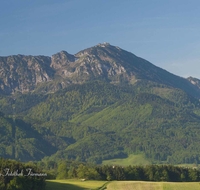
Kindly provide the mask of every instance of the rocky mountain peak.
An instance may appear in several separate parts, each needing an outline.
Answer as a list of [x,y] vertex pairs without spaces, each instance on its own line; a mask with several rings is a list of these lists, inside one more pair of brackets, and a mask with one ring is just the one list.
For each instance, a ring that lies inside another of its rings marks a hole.
[[95,46],[99,47],[106,47],[111,46],[110,43],[106,42],[102,43],[100,43]]
[[53,67],[55,69],[61,68],[61,67],[66,65],[71,62],[74,62],[75,60],[75,56],[65,51],[60,51],[62,52],[57,53],[53,55],[52,54],[51,67]]
[[0,91],[7,94],[15,92],[15,91],[26,92],[32,91],[39,88],[39,90],[43,88],[45,92],[54,92],[59,89],[67,87],[68,85],[79,84],[92,80],[103,80],[112,83],[126,83],[133,84],[141,80],[159,83],[178,88],[194,93],[198,96],[200,96],[200,82],[193,78],[185,79],[172,74],[135,55],[116,46],[113,46],[106,42],[83,50],[74,55],[64,51],[55,54],[51,57],[45,56],[28,56],[20,55],[14,56],[0,57]]

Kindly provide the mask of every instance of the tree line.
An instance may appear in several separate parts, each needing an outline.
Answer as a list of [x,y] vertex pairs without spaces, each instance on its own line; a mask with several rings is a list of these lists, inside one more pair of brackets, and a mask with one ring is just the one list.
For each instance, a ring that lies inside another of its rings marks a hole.
[[125,180],[138,181],[155,181],[178,182],[191,182],[200,181],[200,170],[197,168],[193,168],[181,167],[170,165],[158,165],[136,166],[129,166],[121,167],[123,166],[97,165],[85,163],[82,163],[75,161],[64,160],[59,162],[51,161],[30,162],[26,163],[22,163],[17,161],[0,158],[0,190],[45,190],[45,179],[61,179],[76,178],[88,180],[105,180],[109,181],[116,180],[120,181]]
[[49,175],[49,177],[60,179],[75,178],[83,179],[98,180],[106,180],[110,181],[115,180],[128,180],[151,181],[156,181],[177,182],[191,182],[200,181],[200,170],[197,168],[193,168],[181,167],[170,165],[158,165],[136,166],[127,166],[123,167],[121,166],[99,165],[94,165],[82,163],[67,161],[62,161],[57,163],[50,161],[48,165],[52,167],[47,171],[54,171],[54,175]]

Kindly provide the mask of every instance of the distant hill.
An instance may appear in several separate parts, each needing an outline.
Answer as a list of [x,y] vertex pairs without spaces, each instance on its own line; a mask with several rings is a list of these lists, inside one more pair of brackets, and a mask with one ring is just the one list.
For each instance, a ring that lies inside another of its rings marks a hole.
[[23,161],[46,159],[68,159],[99,163],[106,159],[119,158],[124,158],[132,154],[143,153],[148,160],[154,163],[200,163],[200,105],[199,101],[200,95],[199,80],[191,77],[187,79],[174,75],[131,53],[107,43],[103,43],[81,51],[73,56],[65,51],[55,54],[51,57],[43,56],[26,56],[20,55],[4,57],[0,57],[1,70],[0,75],[0,108],[1,114],[0,119],[1,141],[0,156],[10,158],[19,159]]

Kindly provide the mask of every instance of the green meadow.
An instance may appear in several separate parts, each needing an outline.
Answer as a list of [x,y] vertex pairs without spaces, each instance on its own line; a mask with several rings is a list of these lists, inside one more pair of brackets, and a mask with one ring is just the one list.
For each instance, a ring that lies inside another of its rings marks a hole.
[[200,188],[200,183],[198,182],[192,182],[188,183],[184,182],[180,183],[176,182],[177,183],[167,182],[145,182],[127,181],[114,181],[116,182],[112,182],[107,185],[107,190],[199,190]]
[[[115,159],[111,159],[102,161],[102,165],[118,165],[122,166],[137,165],[151,165],[152,163],[151,161],[146,158],[144,154],[133,154],[129,155],[127,158]],[[199,167],[199,165],[193,164],[178,164],[174,166],[185,167],[191,168],[198,167]]]
[[108,190],[199,190],[200,188],[200,183],[198,182],[153,182],[133,181],[114,181],[110,182],[104,181],[89,181],[73,180],[47,180],[46,190],[101,190],[105,189]]
[[74,180],[69,179],[67,180],[47,180],[46,183],[46,190],[90,190],[100,190],[104,185],[105,184],[109,182],[105,181],[89,181]]
[[152,163],[146,159],[144,155],[145,154],[140,154],[136,155],[132,154],[130,155],[126,158],[120,159],[116,159],[104,160],[102,163],[102,165],[118,165],[122,166],[137,165],[148,165]]

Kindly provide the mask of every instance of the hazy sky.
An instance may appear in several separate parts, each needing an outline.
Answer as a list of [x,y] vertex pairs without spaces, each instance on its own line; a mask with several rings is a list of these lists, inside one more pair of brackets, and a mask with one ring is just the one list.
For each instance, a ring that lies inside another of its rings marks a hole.
[[108,42],[112,45],[115,45],[149,61],[158,66],[182,77],[192,76],[200,79],[200,0],[0,0],[0,56],[4,56],[16,54],[35,55],[51,55],[63,50],[73,54],[85,48],[90,47],[103,42]]

